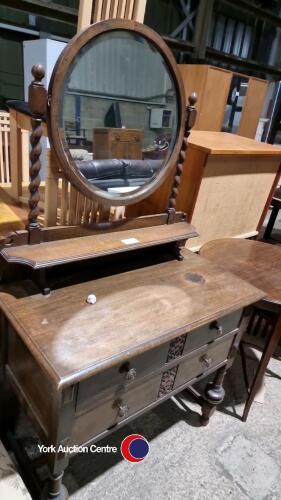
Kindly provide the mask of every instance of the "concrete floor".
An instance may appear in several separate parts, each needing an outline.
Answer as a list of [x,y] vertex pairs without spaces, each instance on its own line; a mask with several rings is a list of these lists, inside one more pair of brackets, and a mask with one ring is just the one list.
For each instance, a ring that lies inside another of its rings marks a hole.
[[[143,463],[131,464],[124,461],[121,456],[81,455],[74,457],[65,476],[65,483],[70,490],[72,500],[116,500],[127,499],[136,500],[167,499],[212,500],[230,497],[234,499],[273,500],[281,499],[281,439],[280,418],[281,396],[280,398],[281,362],[273,359],[270,364],[265,383],[266,388],[264,404],[253,403],[247,423],[243,423],[239,418],[242,412],[245,393],[239,358],[225,381],[227,396],[224,404],[213,416],[207,427],[199,427],[198,416],[199,407],[188,399],[184,393],[176,400],[168,401],[100,443],[119,446],[124,437],[132,433],[139,433],[145,436],[150,444],[150,453]],[[252,360],[250,370],[254,367]]]
[[[122,439],[132,433],[140,433],[150,442],[150,452],[145,461],[137,464],[131,464],[124,461],[120,454],[80,454],[72,458],[64,477],[64,482],[70,493],[70,500],[149,500],[164,499],[213,500],[231,498],[237,500],[281,500],[281,428],[280,421],[281,399],[281,362],[275,359],[270,362],[265,379],[264,403],[253,403],[247,422],[243,423],[240,419],[246,394],[239,356],[225,379],[226,399],[214,415],[207,427],[199,427],[199,408],[185,393],[164,403],[99,443],[102,447],[107,445],[120,447]],[[252,377],[258,361],[257,351],[248,351],[248,370]],[[36,442],[30,436],[26,426],[22,426],[21,439],[28,439],[30,450],[37,448]],[[281,239],[281,211],[276,229],[272,236]]]

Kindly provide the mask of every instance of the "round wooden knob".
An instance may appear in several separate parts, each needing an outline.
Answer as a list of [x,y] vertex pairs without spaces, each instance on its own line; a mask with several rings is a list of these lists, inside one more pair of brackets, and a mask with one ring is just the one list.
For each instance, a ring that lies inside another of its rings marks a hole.
[[45,70],[43,66],[41,64],[37,64],[33,66],[31,71],[32,75],[36,80],[40,81],[44,78],[45,74]]
[[197,94],[198,93],[194,92],[188,97],[189,105],[194,106],[196,104],[197,100]]

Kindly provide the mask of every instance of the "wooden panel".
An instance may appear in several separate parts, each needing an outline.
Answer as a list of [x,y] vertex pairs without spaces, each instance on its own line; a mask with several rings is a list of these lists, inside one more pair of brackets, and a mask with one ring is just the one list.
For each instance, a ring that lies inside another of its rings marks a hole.
[[269,310],[274,311],[274,308],[280,315],[280,307],[272,307],[277,305],[281,306],[281,269],[280,265],[281,259],[281,246],[277,245],[273,245],[253,240],[245,240],[225,238],[210,242],[202,248],[200,253],[207,259],[222,266],[229,271],[237,275],[248,282],[261,289],[266,293],[266,300],[262,302],[264,308],[266,302],[270,303]]
[[47,158],[46,167],[46,175],[45,200],[44,209],[45,213],[44,222],[45,227],[55,226],[57,223],[58,192],[58,181],[59,177],[57,161],[53,151],[49,149],[46,152],[46,160]]
[[30,136],[29,131],[21,129],[20,131],[21,135],[21,140],[20,138],[21,146],[21,153],[20,151],[21,157],[22,179],[23,183],[29,183],[30,176],[29,175],[29,167],[30,159],[29,161],[30,143]]
[[[68,386],[76,382],[80,382],[103,370],[163,344],[178,336],[189,332],[205,324],[263,298],[264,294],[244,281],[218,268],[195,254],[183,249],[184,260],[167,262],[70,286],[55,290],[47,297],[40,294],[16,299],[7,294],[0,294],[0,305],[2,310],[30,350],[34,357],[59,387]],[[93,305],[86,304],[86,299],[91,292],[97,296],[97,302]],[[194,281],[194,276],[203,278]]]
[[249,84],[243,109],[239,128],[238,133],[239,135],[251,138],[255,138],[257,127],[261,116],[264,103],[267,91],[268,85],[267,81],[258,80],[260,79],[250,78]]
[[187,243],[187,247],[197,251],[201,245],[213,239],[228,237],[248,237],[256,234],[256,229],[281,160],[280,158],[253,156],[209,156],[205,169],[192,217],[192,223],[196,228],[200,236]]
[[222,127],[227,99],[232,76],[232,72],[212,67],[208,67],[208,72],[205,84],[204,95],[200,107],[200,111],[197,123],[197,129],[201,130],[220,131]]
[[111,0],[110,14],[109,17],[112,18],[116,18],[117,16],[118,4],[118,0]]
[[[95,0],[94,5],[93,22],[98,22],[101,20],[102,16],[103,0]],[[93,2],[93,0],[92,0],[92,4]]]
[[125,15],[125,19],[132,19],[133,13],[134,4],[134,0],[127,0],[126,3]]
[[135,0],[134,3],[133,16],[133,20],[135,20],[141,23],[145,22],[144,21],[145,12],[147,0]]
[[178,369],[174,387],[179,387],[196,376],[199,376],[227,359],[229,351],[233,341],[233,333],[225,338],[216,341],[195,351],[187,360],[180,364]]
[[204,172],[205,164],[207,160],[208,156],[205,152],[195,148],[189,144],[186,157],[184,164],[184,168],[179,189],[179,192],[176,203],[176,207],[180,207],[183,212],[187,214],[187,220],[191,221],[194,209]]
[[37,420],[46,434],[51,421],[51,414],[52,402],[50,398],[46,398],[47,394],[51,395],[54,390],[49,380],[44,374],[42,370],[35,361],[30,352],[11,327],[9,331],[8,343],[9,355],[8,361],[9,367],[21,391],[26,399],[32,401],[33,408],[37,415]]
[[111,0],[103,0],[102,10],[101,15],[101,20],[105,20],[110,18],[110,8]]
[[281,147],[261,142],[255,141],[255,140],[237,135],[224,132],[204,131],[192,131],[189,138],[189,144],[195,148],[214,155],[262,155],[266,156],[273,155],[281,157]]
[[61,202],[61,204],[60,224],[64,225],[67,223],[68,219],[69,199],[69,182],[64,178],[62,178]]
[[5,184],[10,183],[10,166],[9,153],[10,131],[10,114],[4,111],[0,111],[0,183]]
[[[92,8],[93,0],[80,0],[79,3],[78,22],[77,27],[77,31],[78,33],[87,27],[91,24],[92,10]],[[98,0],[94,3],[99,3],[99,1]]]
[[203,100],[206,81],[208,70],[208,65],[186,64],[179,64],[178,67],[182,77],[185,92],[186,100],[186,104],[188,104],[188,97],[193,93],[191,92],[196,92],[198,98],[196,106],[197,112],[197,116],[195,124],[192,130],[196,130],[198,127],[198,122]]
[[127,0],[119,0],[117,13],[117,17],[120,18],[124,18],[125,13],[126,1]]
[[[80,238],[73,238],[66,240],[61,240],[48,242],[44,244],[16,246],[4,248],[1,253],[4,258],[11,262],[24,263],[36,269],[50,266],[87,259],[96,256],[122,252],[139,248],[144,248],[158,244],[158,245],[171,242],[184,240],[197,234],[194,230],[191,225],[184,222],[162,225],[157,226],[157,232],[153,226],[145,228],[91,235]],[[77,219],[81,218],[80,211]],[[78,206],[76,202],[76,211]]]
[[[116,393],[114,399],[109,399],[96,408],[89,412],[79,416],[74,422],[71,438],[71,443],[76,444],[81,444],[112,426],[128,418],[138,411],[152,403],[157,399],[158,392],[161,378],[161,374],[158,374],[139,385],[125,392],[121,391]],[[118,404],[127,405],[128,411],[124,417],[119,416],[118,411]]]
[[13,198],[18,199],[22,194],[22,174],[20,160],[20,145],[19,132],[17,124],[17,115],[16,111],[12,110],[10,112],[10,156],[11,176],[12,190],[11,194]]

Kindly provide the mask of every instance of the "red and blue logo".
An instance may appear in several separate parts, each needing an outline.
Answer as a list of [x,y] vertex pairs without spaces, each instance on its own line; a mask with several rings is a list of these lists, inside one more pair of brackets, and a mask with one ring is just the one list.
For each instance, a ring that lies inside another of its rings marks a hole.
[[145,459],[149,452],[149,444],[147,440],[141,435],[135,434],[131,434],[124,439],[121,444],[120,450],[123,458],[129,462],[141,462]]

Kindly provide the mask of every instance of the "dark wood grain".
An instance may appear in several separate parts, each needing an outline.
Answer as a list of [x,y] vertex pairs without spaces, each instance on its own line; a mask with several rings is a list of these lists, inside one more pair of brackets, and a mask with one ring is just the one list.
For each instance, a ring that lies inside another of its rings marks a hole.
[[230,271],[263,291],[266,295],[267,300],[281,305],[281,247],[257,241],[231,238],[226,238],[212,241],[204,245],[200,251],[200,255],[208,259],[218,265],[225,270]]
[[[263,290],[266,296],[258,305],[261,309],[265,309],[271,311],[273,315],[275,325],[272,329],[263,349],[263,353],[250,388],[248,388],[249,394],[243,411],[242,420],[246,421],[255,396],[260,387],[269,362],[281,338],[281,247],[264,243],[257,241],[233,239],[222,239],[213,241],[208,243],[201,248],[200,253],[211,261],[220,265],[251,283]],[[244,363],[244,371],[246,367]]]
[[[1,255],[8,263],[23,264],[31,267],[34,269],[41,269],[71,262],[80,261],[103,255],[125,252],[156,245],[185,240],[192,237],[197,236],[195,229],[189,224],[185,222],[180,222],[173,224],[168,224],[124,231],[110,232],[75,238],[57,240],[34,245],[13,246],[2,249]],[[133,238],[136,242],[128,243],[125,241]]]
[[[33,354],[38,363],[48,374],[57,386],[62,387],[87,378],[95,373],[166,342],[177,336],[187,332],[260,299],[264,296],[262,292],[226,272],[222,272],[214,265],[184,249],[184,260],[163,263],[149,267],[72,286],[54,291],[47,298],[39,294],[28,298],[16,299],[7,294],[1,294],[0,303],[2,310]],[[201,275],[204,279],[198,283],[190,280],[187,274],[191,272]],[[85,300],[90,293],[94,293],[98,299],[95,305],[88,305]]]
[[42,126],[42,119],[46,109],[47,92],[42,81],[45,75],[44,68],[39,64],[32,67],[32,74],[34,78],[29,87],[29,106],[31,113],[31,118],[32,130],[30,138],[31,149],[30,154],[30,168],[29,172],[30,176],[30,180],[29,189],[30,195],[28,203],[29,207],[28,222],[27,228],[29,231],[29,244],[37,243],[39,239],[40,226],[37,219],[39,214],[39,201],[40,172],[41,166],[40,157],[42,150],[40,140],[43,133]]

